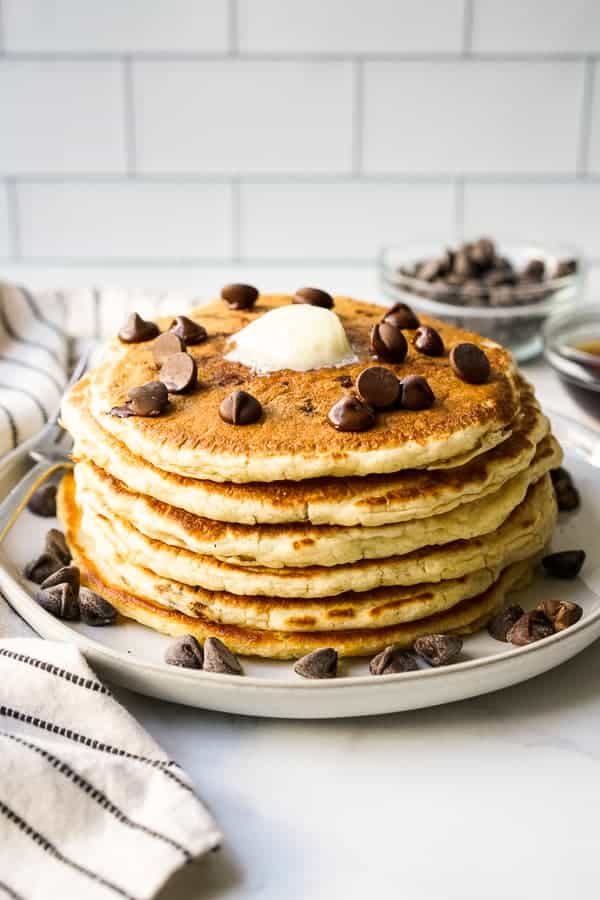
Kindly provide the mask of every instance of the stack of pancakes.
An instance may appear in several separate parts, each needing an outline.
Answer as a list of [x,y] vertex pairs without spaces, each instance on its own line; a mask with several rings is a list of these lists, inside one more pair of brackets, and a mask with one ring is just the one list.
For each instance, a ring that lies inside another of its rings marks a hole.
[[[468,633],[482,626],[503,603],[508,592],[526,583],[556,521],[556,507],[549,471],[559,465],[562,455],[530,387],[518,372],[510,353],[491,341],[422,317],[442,335],[447,353],[433,358],[416,351],[406,330],[409,351],[402,364],[382,363],[401,379],[412,373],[425,376],[436,397],[432,408],[415,412],[404,409],[381,410],[372,429],[358,433],[336,431],[326,417],[331,406],[353,387],[359,372],[375,362],[369,348],[369,332],[382,316],[381,307],[337,297],[334,308],[348,335],[357,360],[349,365],[303,372],[284,370],[262,375],[224,358],[233,334],[268,310],[292,302],[290,296],[261,296],[253,309],[235,310],[219,299],[189,314],[209,332],[207,341],[187,348],[198,364],[198,385],[189,393],[170,396],[169,410],[156,417],[115,417],[109,410],[125,402],[128,390],[158,378],[151,340],[128,345],[115,338],[103,363],[69,392],[61,417],[74,438],[74,472],[62,481],[58,508],[82,582],[106,597],[123,615],[169,635],[219,636],[235,653],[290,659],[327,645],[343,655],[370,655],[390,644],[409,646],[419,635],[444,632]],[[491,375],[485,384],[467,384],[451,370],[447,351],[464,340],[478,344],[490,359]],[[230,425],[219,416],[220,401],[239,388],[258,398],[264,411],[258,422],[243,426]],[[171,318],[157,322],[161,330],[169,329]]]

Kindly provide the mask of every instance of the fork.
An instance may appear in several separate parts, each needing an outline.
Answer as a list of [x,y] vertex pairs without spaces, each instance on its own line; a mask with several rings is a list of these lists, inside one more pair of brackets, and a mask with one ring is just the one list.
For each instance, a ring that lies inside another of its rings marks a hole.
[[[10,492],[0,506],[0,543],[4,540],[16,520],[36,490],[52,475],[59,470],[72,468],[73,464],[69,456],[74,442],[68,432],[59,424],[60,407],[40,433],[38,440],[27,454],[35,464]],[[65,389],[65,392],[77,382],[87,370],[91,348],[81,355]]]

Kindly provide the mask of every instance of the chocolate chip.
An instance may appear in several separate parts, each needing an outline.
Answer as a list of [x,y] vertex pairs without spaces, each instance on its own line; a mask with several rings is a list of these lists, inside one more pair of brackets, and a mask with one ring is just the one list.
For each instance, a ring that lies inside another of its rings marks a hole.
[[35,598],[38,604],[55,618],[73,621],[79,619],[79,607],[76,595],[71,585],[67,583],[62,583],[36,593]]
[[128,405],[134,415],[145,417],[152,417],[160,415],[166,408],[168,404],[168,394],[166,386],[160,381],[151,381],[141,386],[132,388],[128,391]]
[[503,285],[490,290],[489,297],[490,306],[498,308],[506,307],[514,305],[516,298],[515,290],[510,285]]
[[80,591],[79,596],[79,603],[81,620],[87,625],[96,627],[107,626],[114,624],[117,618],[117,611],[113,605],[103,597],[87,588],[83,587]]
[[112,407],[110,411],[110,415],[117,417],[127,418],[136,415],[128,404],[123,405]]
[[389,369],[379,366],[373,366],[363,370],[357,378],[356,388],[361,399],[376,409],[381,409],[392,406],[397,402],[400,392],[400,385],[398,379]]
[[26,578],[38,584],[42,583],[50,576],[58,570],[63,567],[63,563],[55,555],[45,552],[38,557],[27,564],[24,568],[23,573]]
[[373,658],[370,662],[369,669],[371,675],[384,675],[401,673],[417,670],[418,666],[414,655],[409,651],[402,650],[393,645],[387,647]]
[[165,386],[170,393],[182,393],[194,387],[197,382],[197,365],[195,360],[191,355],[186,352],[177,352],[170,356],[162,366],[159,375],[160,380]]
[[230,308],[240,310],[251,309],[255,304],[259,296],[259,291],[253,286],[245,284],[229,284],[222,288],[221,293],[221,297],[227,304]]
[[532,612],[526,613],[520,617],[507,633],[507,641],[519,646],[524,646],[542,639],[551,635],[554,633],[553,625],[546,615],[541,610],[533,610]]
[[455,254],[453,270],[455,274],[465,279],[471,278],[475,271],[475,269],[469,255],[469,249],[464,247]]
[[553,276],[557,278],[566,277],[574,274],[577,272],[578,266],[577,260],[573,259],[566,259],[558,262]]
[[57,485],[50,483],[46,483],[36,490],[27,503],[28,510],[35,515],[48,518],[56,516],[56,505]]
[[68,565],[71,561],[72,557],[64,535],[60,530],[53,528],[47,532],[45,540],[45,551],[59,559],[64,565]]
[[441,257],[436,259],[432,259],[424,262],[418,267],[417,276],[420,280],[431,282],[437,278],[443,273],[445,266],[445,262]]
[[489,634],[495,639],[501,641],[506,642],[508,633],[513,626],[524,614],[523,608],[517,604],[509,606],[502,610],[492,617],[488,623],[487,629]]
[[420,637],[416,639],[413,646],[415,651],[427,661],[431,666],[436,667],[444,666],[453,663],[461,652],[463,644],[462,639],[454,635],[436,634],[431,634]]
[[578,576],[586,557],[585,551],[581,550],[570,550],[553,553],[545,556],[542,560],[542,565],[545,571],[551,576],[563,579],[572,579]]
[[165,660],[168,665],[194,669],[202,669],[204,660],[204,653],[201,645],[193,635],[184,635],[169,644],[165,653]]
[[226,397],[221,403],[219,409],[219,414],[222,420],[229,424],[238,425],[247,425],[252,424],[258,421],[262,414],[262,407],[259,401],[252,395],[242,390],[236,390]]
[[322,679],[335,677],[337,673],[338,654],[336,650],[332,648],[322,648],[312,652],[299,659],[294,666],[294,672],[302,677],[312,679]]
[[371,349],[374,354],[385,361],[395,363],[401,363],[405,359],[408,347],[405,337],[400,329],[384,321],[375,325],[371,331],[370,340]]
[[164,364],[171,355],[185,351],[185,343],[181,338],[171,331],[167,331],[160,335],[155,341],[152,348],[155,363],[160,367]]
[[397,328],[404,329],[417,329],[420,325],[419,320],[411,308],[411,307],[403,303],[395,303],[384,315],[382,321],[387,323]]
[[207,338],[207,332],[204,326],[185,316],[177,316],[171,324],[169,328],[169,332],[174,334],[182,340],[187,345],[194,345],[204,342]]
[[345,432],[362,432],[374,426],[375,422],[375,414],[373,409],[358,397],[354,395],[348,395],[343,397],[332,406],[328,414],[328,420],[337,430]]
[[308,287],[298,289],[293,298],[293,302],[299,304],[306,304],[332,310],[334,303],[332,296],[328,293],[320,289]]
[[430,357],[434,357],[443,355],[445,350],[443,341],[439,333],[433,328],[426,326],[420,326],[414,336],[413,343],[416,349],[421,353]]
[[159,327],[153,322],[142,319],[137,313],[132,313],[125,322],[118,334],[120,340],[126,343],[136,343],[148,341],[156,337],[159,333]]
[[552,623],[555,633],[564,630],[577,622],[583,616],[583,610],[580,605],[571,601],[563,600],[559,601],[555,600],[545,600],[540,602],[536,608],[544,613]]
[[562,467],[558,467],[550,472],[556,497],[558,507],[560,511],[572,511],[576,509],[580,506],[580,497],[576,488],[568,471]]
[[80,588],[80,571],[78,567],[74,566],[63,566],[55,572],[47,577],[40,585],[42,590],[50,588],[60,584],[66,583],[71,586],[75,595],[78,596]]
[[456,375],[464,381],[473,384],[481,384],[488,380],[490,373],[490,364],[486,355],[479,347],[472,343],[461,343],[453,347],[450,353],[450,363]]
[[433,392],[427,381],[423,376],[417,375],[409,375],[400,382],[401,392],[400,406],[405,409],[416,411],[430,408],[435,403],[435,397]]
[[471,260],[481,267],[490,267],[493,263],[495,259],[495,246],[493,240],[486,238],[479,238],[471,247],[469,255]]
[[545,273],[545,265],[543,260],[534,258],[529,260],[523,271],[524,277],[531,281],[540,282],[544,279]]
[[236,656],[218,639],[213,637],[206,638],[204,646],[204,660],[203,667],[204,671],[235,675],[239,675],[243,674],[242,668]]

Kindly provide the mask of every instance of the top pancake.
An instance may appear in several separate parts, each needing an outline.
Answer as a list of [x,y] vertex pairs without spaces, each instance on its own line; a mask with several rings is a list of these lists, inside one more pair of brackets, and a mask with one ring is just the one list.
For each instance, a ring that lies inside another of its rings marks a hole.
[[[384,364],[400,378],[416,373],[427,377],[437,399],[432,409],[419,412],[395,411],[380,413],[375,428],[361,433],[339,433],[328,423],[327,413],[365,366],[375,362],[369,351],[369,332],[382,315],[382,307],[338,297],[334,309],[342,321],[359,361],[351,365],[300,372],[285,370],[260,376],[241,364],[223,359],[230,337],[266,311],[291,302],[289,295],[261,296],[254,310],[232,310],[219,300],[193,310],[190,317],[204,325],[210,337],[205,343],[187,348],[198,363],[199,387],[190,394],[170,397],[171,409],[157,418],[117,418],[109,415],[111,407],[124,403],[129,389],[157,378],[151,342],[126,345],[115,339],[107,360],[91,375],[90,408],[95,418],[133,453],[150,460],[159,469],[196,479],[245,483],[396,472],[405,469],[459,464],[507,439],[520,404],[515,384],[516,371],[510,353],[489,340],[422,316],[423,324],[432,324],[442,335],[447,351],[464,340],[483,347],[493,368],[488,384],[472,386],[458,379],[449,366],[448,355],[435,359],[418,353],[411,345],[411,331],[405,332],[410,348],[403,364]],[[247,390],[261,402],[264,413],[258,423],[238,428],[221,421],[218,411],[221,400],[236,388]],[[162,331],[170,327],[171,317],[158,321]]]

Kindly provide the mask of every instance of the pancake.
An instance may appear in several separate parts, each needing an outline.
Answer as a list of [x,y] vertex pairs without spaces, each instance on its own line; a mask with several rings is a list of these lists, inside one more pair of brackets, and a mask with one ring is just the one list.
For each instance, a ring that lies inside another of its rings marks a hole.
[[[241,567],[166,544],[147,537],[110,510],[110,519],[104,519],[107,538],[122,550],[132,562],[169,579],[213,591],[226,591],[233,594],[301,598],[330,597],[351,589],[360,592],[386,586],[411,585],[459,577],[482,568],[495,568],[532,555],[542,549],[553,529],[556,517],[556,505],[550,476],[546,475],[529,489],[524,500],[496,531],[471,540],[454,541],[439,547],[426,547],[408,554],[375,560],[365,560],[349,565],[271,569],[249,566]],[[107,509],[102,505],[97,509],[89,501],[83,512],[82,529],[93,535],[101,526]]]
[[[446,355],[432,358],[419,353],[411,346],[403,364],[385,364],[400,378],[413,374],[425,375],[437,399],[432,409],[416,412],[401,410],[380,412],[375,427],[362,433],[336,431],[327,421],[327,412],[343,393],[342,380],[353,383],[362,369],[373,361],[369,351],[369,330],[381,319],[382,307],[337,296],[334,307],[344,326],[358,361],[350,365],[302,372],[287,370],[259,375],[240,363],[223,359],[232,335],[267,311],[292,302],[286,295],[261,296],[253,310],[231,310],[221,299],[198,308],[190,316],[207,328],[209,340],[188,349],[198,363],[199,387],[188,395],[171,396],[170,410],[156,418],[110,416],[111,407],[125,403],[128,389],[157,378],[151,342],[125,345],[114,339],[108,358],[90,376],[90,410],[98,422],[137,456],[151,460],[157,468],[196,479],[238,483],[365,475],[450,464],[461,464],[507,439],[519,410],[516,370],[511,354],[492,341],[426,317],[421,320],[439,330],[447,349],[467,340],[484,348],[492,366],[488,383],[476,385],[464,382],[453,373]],[[218,414],[219,404],[235,388],[245,389],[259,400],[265,412],[259,422],[239,429],[224,423]],[[162,330],[170,327],[170,317],[158,322]]]
[[254,526],[224,523],[201,517],[133,491],[91,462],[79,462],[75,468],[78,501],[83,508],[90,507],[98,511],[109,510],[149,538],[202,555],[210,556],[240,566],[285,567],[330,566],[353,563],[363,559],[375,559],[407,554],[424,547],[469,539],[495,531],[524,499],[531,484],[537,481],[550,469],[560,465],[562,455],[555,439],[548,434],[538,446],[536,454],[528,468],[516,475],[493,493],[444,513],[407,522],[368,528],[302,524]]
[[538,444],[548,432],[548,421],[540,412],[531,388],[521,377],[518,381],[521,415],[514,424],[511,436],[504,442],[460,467],[439,471],[409,470],[392,474],[345,478],[310,479],[305,481],[237,484],[198,480],[162,471],[149,461],[130,452],[124,444],[101,427],[88,409],[89,380],[88,376],[72,389],[63,403],[62,420],[75,439],[74,458],[89,460],[134,491],[204,518],[248,525],[305,522],[346,526],[361,525],[371,527],[423,518],[445,512],[494,492],[517,473],[526,470],[534,458]]

